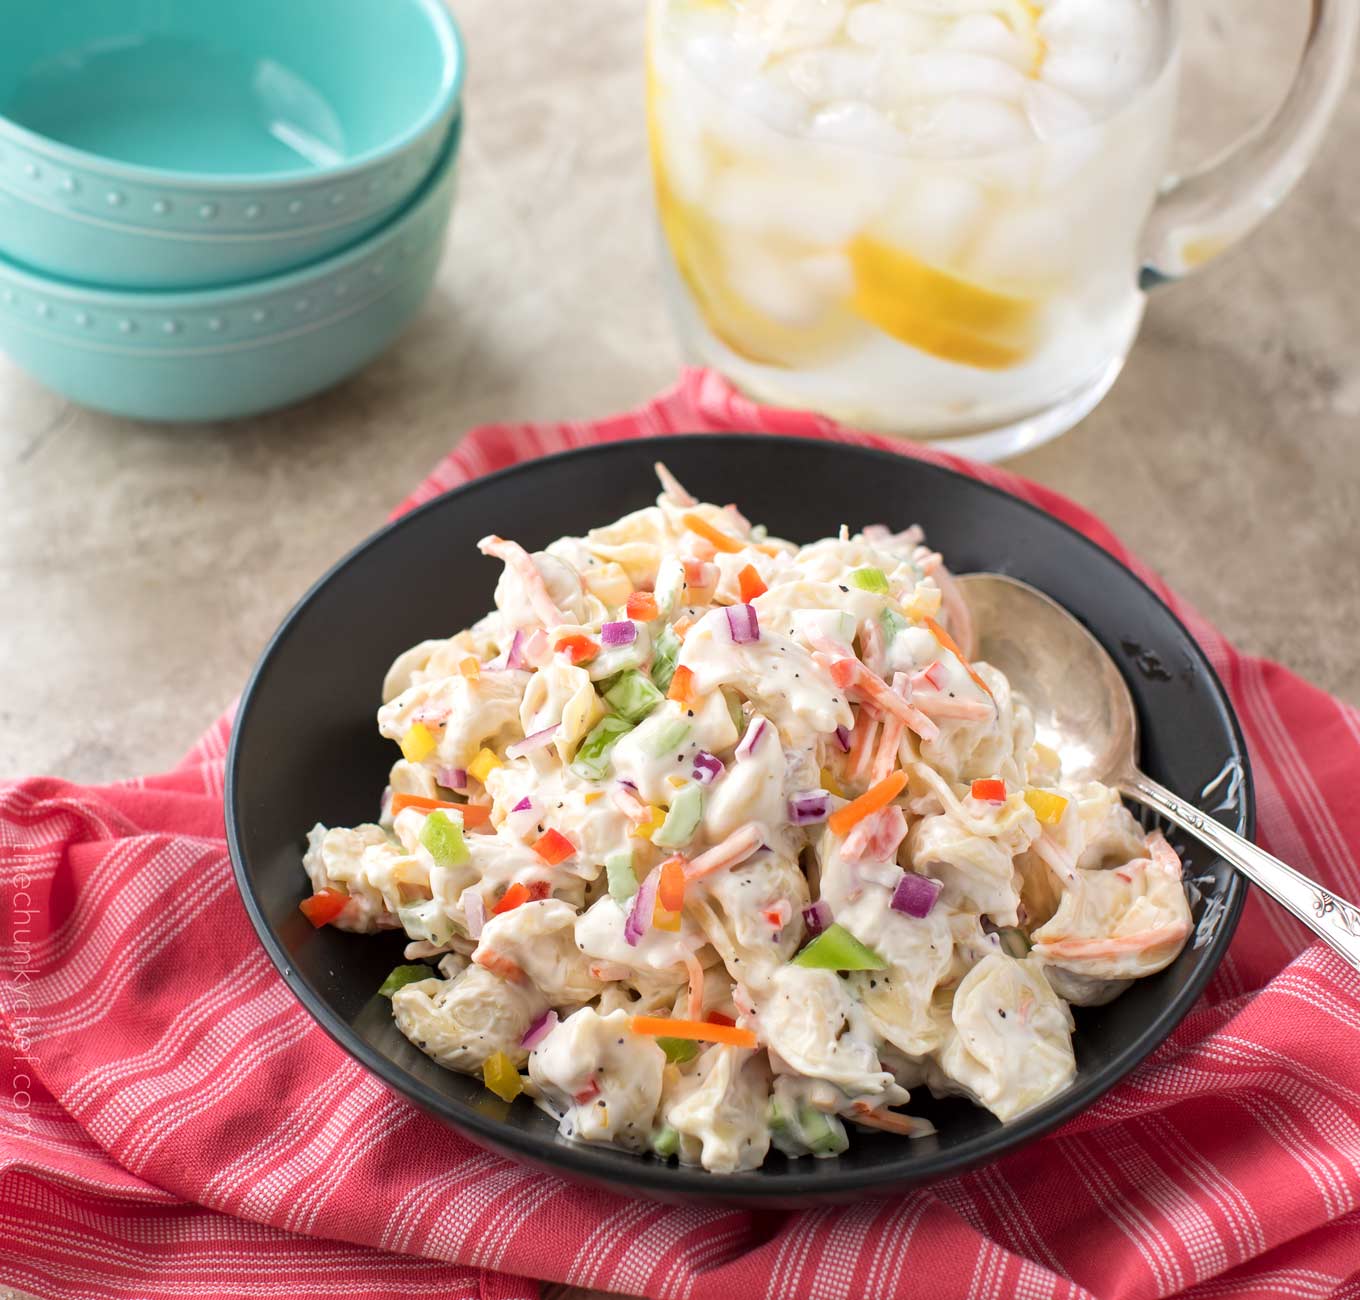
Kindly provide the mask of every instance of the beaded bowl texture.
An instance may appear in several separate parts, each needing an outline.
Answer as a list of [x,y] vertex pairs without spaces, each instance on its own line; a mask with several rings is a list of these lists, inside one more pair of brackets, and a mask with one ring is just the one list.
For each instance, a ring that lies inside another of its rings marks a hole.
[[158,421],[200,421],[236,418],[287,405],[337,383],[381,352],[414,317],[433,282],[454,198],[461,117],[423,188],[399,215],[351,248],[299,271],[224,288],[167,293],[142,293],[82,286],[40,275],[0,258],[0,349],[40,381],[78,403],[121,415]]
[[0,254],[10,260],[68,280],[132,289],[187,289],[242,282],[301,267],[355,243],[394,217],[420,188],[435,165],[458,111],[465,61],[459,32],[441,0],[193,0],[158,6],[70,0],[62,5],[6,5],[5,38],[0,44]]

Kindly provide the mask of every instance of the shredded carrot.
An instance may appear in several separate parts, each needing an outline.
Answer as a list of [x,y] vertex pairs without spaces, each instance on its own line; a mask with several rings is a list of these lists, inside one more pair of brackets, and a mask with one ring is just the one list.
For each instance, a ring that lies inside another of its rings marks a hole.
[[684,953],[684,959],[687,970],[689,983],[687,1005],[689,1019],[698,1020],[702,1013],[705,982],[704,970],[695,953],[687,949]]
[[923,622],[941,646],[955,655],[960,663],[971,678],[990,698],[994,698],[990,689],[982,678],[978,675],[964,655],[961,649],[945,629],[932,618],[926,617]]
[[861,796],[836,811],[828,818],[827,825],[837,835],[844,836],[862,819],[885,807],[895,799],[907,785],[907,774],[899,769],[872,787]]
[[678,639],[682,641],[684,640],[694,621],[690,616],[684,615],[675,621],[672,625],[672,630]]
[[682,516],[682,521],[688,529],[709,542],[716,550],[727,553],[737,553],[744,549],[745,543],[736,539],[709,523],[701,517],[693,513],[687,513]]
[[693,673],[691,669],[684,665],[678,665],[674,670],[672,681],[668,693],[668,698],[688,707],[694,701]]
[[876,718],[862,705],[852,735],[852,746],[846,760],[844,771],[847,780],[859,782],[865,775],[874,751],[874,741],[878,726]]
[[738,574],[739,591],[742,602],[748,604],[757,597],[765,593],[768,589],[754,565],[747,565]]
[[764,826],[751,821],[733,831],[727,838],[692,860],[686,869],[687,879],[694,880],[716,871],[736,865],[754,854],[764,841],[766,833]]
[[473,961],[499,977],[515,983],[524,983],[527,979],[525,972],[518,964],[508,958],[489,950],[480,949],[473,955]]
[[414,808],[426,811],[431,811],[443,809],[459,812],[462,816],[464,829],[473,829],[486,823],[490,817],[491,809],[489,805],[466,804],[398,792],[392,797],[391,812],[394,817],[406,808]]
[[684,904],[686,878],[685,871],[686,859],[678,854],[669,858],[661,864],[658,891],[658,900],[664,909],[673,913],[680,912]]
[[757,1038],[754,1032],[748,1029],[706,1022],[647,1016],[632,1016],[631,1028],[634,1033],[647,1036],[681,1038],[719,1043],[751,1050],[757,1047]]
[[876,1109],[861,1101],[853,1104],[851,1108],[851,1116],[853,1121],[864,1126],[906,1136],[923,1135],[931,1131],[921,1120],[882,1108]]

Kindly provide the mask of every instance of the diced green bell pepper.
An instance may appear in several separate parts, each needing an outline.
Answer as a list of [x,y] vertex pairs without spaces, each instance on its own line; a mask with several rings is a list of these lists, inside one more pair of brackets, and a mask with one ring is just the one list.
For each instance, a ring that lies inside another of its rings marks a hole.
[[792,964],[814,969],[825,969],[837,971],[878,970],[886,968],[886,963],[881,956],[862,943],[843,926],[834,923],[803,948],[792,960]]
[[651,668],[651,679],[660,691],[665,692],[670,688],[681,644],[671,625],[666,625],[656,637],[653,644],[653,660]]
[[396,967],[386,978],[378,989],[379,995],[390,999],[396,991],[408,984],[435,977],[435,972],[426,964],[410,964]]
[[681,848],[693,838],[702,816],[703,806],[702,790],[697,783],[689,783],[677,790],[662,825],[653,834],[652,843],[663,848]]
[[653,1152],[661,1158],[669,1158],[677,1153],[679,1145],[679,1133],[675,1128],[669,1125],[665,1125],[651,1136],[651,1144]]
[[571,766],[572,771],[585,779],[600,781],[606,778],[610,769],[610,750],[622,736],[633,730],[633,723],[611,713],[595,725],[580,744]]
[[671,719],[656,729],[649,739],[647,749],[654,758],[678,751],[688,738],[692,729],[689,723],[676,719]]
[[694,1040],[665,1037],[658,1037],[656,1041],[663,1051],[668,1062],[675,1064],[684,1064],[694,1059],[699,1053],[699,1044]]
[[438,947],[445,945],[452,938],[453,930],[451,921],[441,910],[438,900],[432,899],[398,907],[398,918],[409,938],[413,940],[424,940]]
[[817,1156],[831,1156],[840,1154],[848,1148],[849,1140],[841,1120],[836,1115],[829,1115],[808,1105],[800,1107],[799,1117],[802,1140],[811,1153]]
[[638,887],[633,865],[633,855],[630,849],[606,856],[605,863],[609,892],[612,898],[622,906],[635,895]]
[[462,866],[470,860],[470,854],[464,839],[461,821],[456,821],[443,810],[436,809],[427,816],[420,837],[420,842],[430,853],[435,862],[442,867]]
[[605,693],[604,698],[613,713],[634,724],[646,717],[666,697],[648,678],[638,671],[627,671],[620,674]]
[[890,589],[887,578],[881,569],[874,567],[863,567],[852,572],[849,576],[849,580],[852,585],[862,590],[876,594],[888,594]]
[[886,607],[880,611],[879,620],[885,643],[890,645],[897,635],[908,626],[907,621],[893,610]]

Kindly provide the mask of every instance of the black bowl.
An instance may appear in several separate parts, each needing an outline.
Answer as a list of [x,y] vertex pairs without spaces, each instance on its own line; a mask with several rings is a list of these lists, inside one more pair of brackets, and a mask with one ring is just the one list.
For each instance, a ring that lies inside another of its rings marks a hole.
[[315,822],[346,826],[373,818],[394,752],[373,721],[384,673],[397,652],[425,638],[452,634],[489,608],[500,564],[476,554],[476,539],[499,530],[533,549],[652,502],[658,489],[650,466],[659,455],[702,499],[737,500],[745,514],[791,540],[813,540],[848,525],[920,523],[956,571],[998,570],[1023,578],[1078,614],[1119,662],[1133,666],[1127,646],[1159,670],[1128,672],[1141,723],[1144,767],[1173,791],[1194,801],[1233,762],[1242,773],[1233,807],[1217,812],[1246,835],[1253,826],[1251,784],[1245,744],[1220,682],[1186,629],[1150,590],[1109,555],[1058,521],[1006,494],[947,470],[890,454],[806,440],[743,435],[691,435],[597,446],[520,465],[452,491],[384,528],[334,567],[297,605],[268,645],[241,701],[226,770],[227,830],[239,886],[259,935],[285,980],[316,1020],[345,1050],[396,1090],[480,1144],[561,1174],[663,1199],[714,1198],[733,1204],[806,1205],[898,1190],[995,1158],[1070,1118],[1112,1086],[1164,1040],[1197,998],[1230,942],[1246,887],[1228,866],[1198,845],[1184,845],[1198,934],[1171,966],[1104,1007],[1077,1011],[1077,1080],[1064,1094],[1008,1126],[959,1099],[910,1107],[935,1119],[939,1136],[915,1141],[856,1131],[849,1152],[834,1160],[770,1158],[760,1170],[725,1177],[565,1141],[525,1098],[508,1107],[471,1079],[434,1065],[396,1030],[377,985],[401,958],[404,936],[315,931],[296,909],[307,888],[300,862],[305,832]]

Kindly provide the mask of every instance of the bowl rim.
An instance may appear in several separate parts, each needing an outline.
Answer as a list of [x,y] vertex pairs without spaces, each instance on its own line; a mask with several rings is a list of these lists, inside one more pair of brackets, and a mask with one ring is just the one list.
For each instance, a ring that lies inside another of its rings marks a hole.
[[463,129],[463,113],[458,114],[430,172],[397,212],[376,229],[337,252],[306,265],[272,275],[221,286],[186,289],[137,290],[93,286],[49,276],[0,256],[0,283],[76,304],[113,310],[183,312],[241,304],[322,281],[371,256],[376,248],[398,237],[429,204],[456,168]]
[[276,172],[227,174],[166,168],[130,163],[72,146],[27,128],[0,113],[0,136],[53,160],[111,180],[168,188],[183,187],[223,195],[249,190],[271,192],[328,185],[357,175],[409,149],[440,122],[461,97],[466,68],[466,44],[456,19],[442,0],[404,0],[425,15],[442,51],[440,84],[419,118],[389,140],[339,164]]
[[[264,669],[303,611],[338,574],[368,549],[464,492],[525,474],[548,472],[559,460],[600,457],[638,440],[660,445],[675,441],[719,448],[729,442],[792,450],[817,439],[750,432],[701,433],[681,431],[578,447],[516,463],[445,490],[376,530],[336,561],[302,595],[267,642],[239,699],[224,769],[224,806],[227,842],[237,887],[254,929],[283,980],[315,1021],[344,1051],[393,1090],[488,1147],[558,1174],[621,1190],[633,1188],[663,1199],[709,1199],[717,1203],[763,1203],[772,1207],[802,1199],[821,1201],[888,1194],[991,1163],[1078,1115],[1164,1044],[1198,999],[1227,951],[1247,898],[1247,882],[1239,872],[1229,871],[1221,917],[1190,980],[1162,1008],[1151,1024],[1116,1057],[1045,1104],[990,1133],[983,1151],[941,1151],[913,1157],[909,1167],[887,1163],[875,1171],[830,1169],[771,1178],[756,1170],[727,1174],[626,1155],[623,1165],[618,1150],[577,1143],[546,1143],[517,1126],[501,1122],[427,1085],[365,1040],[298,973],[254,893],[246,875],[238,794],[240,743]],[[1101,562],[1115,565],[1139,585],[1183,635],[1221,713],[1242,770],[1241,805],[1234,829],[1251,838],[1256,817],[1254,778],[1244,734],[1228,694],[1202,647],[1179,617],[1137,573],[1071,525],[1004,489],[933,461],[904,457],[891,451],[851,444],[848,449],[880,462],[961,480],[1057,525]]]

